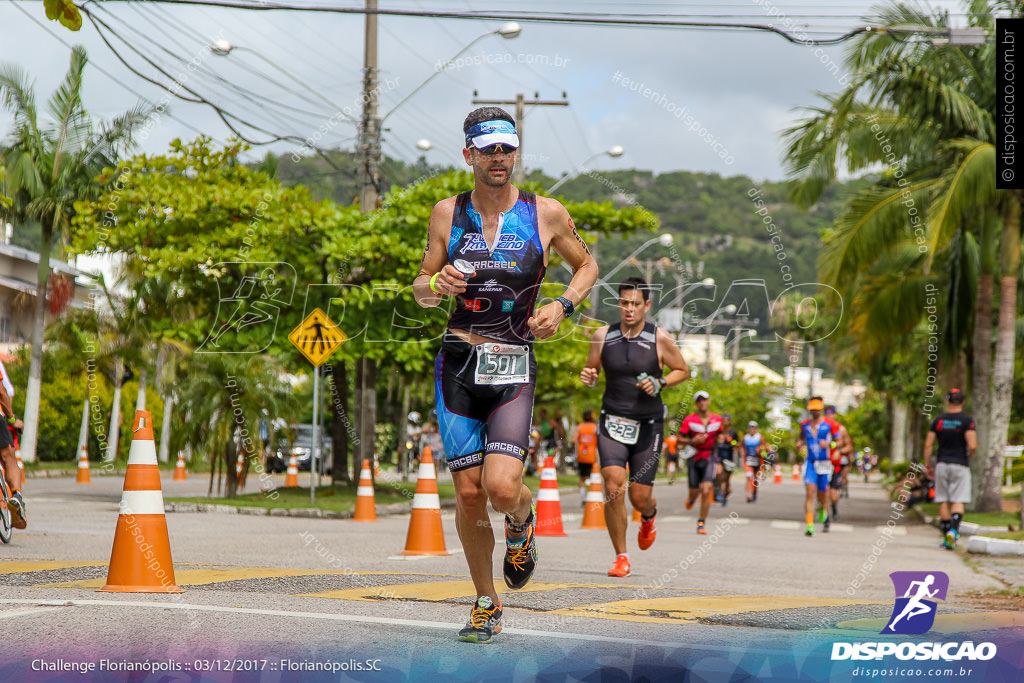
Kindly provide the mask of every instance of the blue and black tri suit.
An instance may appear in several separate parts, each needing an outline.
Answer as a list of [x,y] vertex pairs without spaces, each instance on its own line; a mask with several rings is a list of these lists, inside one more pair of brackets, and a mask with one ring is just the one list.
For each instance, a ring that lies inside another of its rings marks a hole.
[[[806,485],[815,485],[820,493],[828,490],[832,472],[829,447],[821,447],[819,441],[831,442],[838,433],[838,427],[833,428],[827,421],[823,421],[815,427],[810,420],[804,420],[800,426],[801,434],[807,449],[807,456],[805,464],[804,481]],[[820,465],[821,471],[817,472],[816,463],[827,463]]]
[[444,335],[441,350],[435,360],[435,395],[440,429],[449,470],[456,471],[482,465],[485,453],[501,453],[526,461],[536,379],[536,362],[532,348],[533,336],[527,323],[533,312],[545,271],[543,244],[540,239],[536,195],[519,189],[519,197],[512,208],[499,216],[493,251],[489,250],[483,235],[481,215],[472,206],[471,191],[460,194],[456,199],[448,248],[448,263],[461,259],[468,261],[477,271],[467,282],[466,292],[460,294],[446,328],[464,330],[499,343],[491,360],[500,361],[525,353],[525,362],[516,367],[528,367],[528,380],[511,382],[497,375],[490,378],[496,383],[484,384],[484,368],[498,368],[502,363],[478,358],[478,349],[449,332]]

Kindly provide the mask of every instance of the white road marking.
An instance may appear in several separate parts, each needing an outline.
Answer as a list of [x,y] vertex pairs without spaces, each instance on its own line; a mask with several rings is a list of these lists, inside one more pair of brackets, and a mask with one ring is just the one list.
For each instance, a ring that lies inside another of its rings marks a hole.
[[22,616],[32,615],[42,613],[51,612],[59,605],[49,605],[41,607],[15,610],[0,611],[0,619],[5,619]]
[[801,528],[800,523],[795,521],[779,520],[773,520],[769,523],[771,528],[791,530],[797,530]]
[[[390,556],[386,559],[393,560],[412,561],[443,557],[447,557],[443,555],[399,555],[397,556]],[[459,554],[464,552],[462,548],[454,548],[448,551],[449,555]]]
[[[30,604],[48,608],[86,606],[154,608],[169,610],[183,610],[311,619],[368,624],[376,624],[400,627],[440,629],[454,631],[464,627],[463,622],[453,623],[327,613],[274,610],[181,603],[104,600],[72,600],[51,602],[26,599],[1,599],[0,604]],[[507,628],[502,633],[544,638],[590,642],[604,642],[637,646],[679,649],[687,646],[680,642],[662,642],[587,634],[576,634]],[[731,651],[729,647],[700,646],[700,650]],[[757,652],[768,653],[769,650],[745,650],[745,652]]]

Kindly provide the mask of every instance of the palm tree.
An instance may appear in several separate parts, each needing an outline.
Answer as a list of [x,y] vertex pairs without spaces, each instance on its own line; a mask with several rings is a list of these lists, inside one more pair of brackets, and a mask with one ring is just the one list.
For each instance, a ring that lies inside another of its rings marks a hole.
[[84,70],[87,60],[85,49],[77,45],[72,51],[69,68],[62,82],[47,104],[48,122],[41,122],[31,82],[24,70],[13,64],[0,64],[0,97],[4,106],[15,119],[2,159],[7,175],[3,183],[12,200],[10,206],[0,209],[0,215],[20,223],[37,221],[41,229],[41,242],[32,333],[32,347],[21,450],[23,460],[32,462],[35,458],[42,371],[42,348],[45,325],[47,283],[50,277],[50,255],[55,241],[66,241],[70,230],[74,202],[97,194],[99,188],[95,180],[105,168],[114,166],[117,154],[131,145],[131,132],[149,113],[147,109],[137,106],[108,123],[95,125],[85,110],[81,98]]
[[[963,322],[975,307],[973,340],[962,334],[955,338],[956,348],[945,347],[947,356],[974,342],[975,409],[985,410],[986,399],[992,410],[975,414],[989,439],[977,459],[977,509],[998,507],[1000,470],[1008,425],[1013,348],[1012,322],[1019,262],[1020,193],[995,190],[995,46],[990,43],[976,47],[931,44],[913,38],[947,29],[945,14],[931,15],[896,3],[878,10],[874,23],[887,29],[866,34],[854,44],[847,61],[855,76],[853,84],[786,133],[790,171],[797,182],[795,197],[808,205],[835,179],[841,161],[851,173],[884,163],[888,168],[878,181],[854,197],[826,243],[818,265],[823,280],[851,296],[869,286],[872,271],[916,246],[920,258],[903,261],[900,275],[919,274],[898,286],[900,297],[870,298],[865,316],[889,320],[868,333],[861,320],[861,340],[880,349],[921,322],[925,306],[904,306],[908,317],[878,315],[895,301],[923,303],[933,275],[945,284],[947,329],[954,313]],[[997,347],[990,366],[988,357],[991,341],[991,308],[986,309],[981,299],[991,292],[994,244],[1000,233],[992,224],[995,216],[1002,216],[1000,300],[1013,303],[1001,305]],[[971,22],[991,32],[995,13],[1020,15],[1020,2],[969,2]],[[965,275],[975,278],[964,286]]]

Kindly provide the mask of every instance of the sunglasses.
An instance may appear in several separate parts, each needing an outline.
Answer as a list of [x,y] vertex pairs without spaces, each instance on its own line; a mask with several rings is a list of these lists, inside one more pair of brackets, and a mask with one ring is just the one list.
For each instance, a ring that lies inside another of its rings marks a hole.
[[486,156],[505,155],[511,154],[515,152],[516,148],[503,144],[495,144],[482,148],[478,148],[476,151]]

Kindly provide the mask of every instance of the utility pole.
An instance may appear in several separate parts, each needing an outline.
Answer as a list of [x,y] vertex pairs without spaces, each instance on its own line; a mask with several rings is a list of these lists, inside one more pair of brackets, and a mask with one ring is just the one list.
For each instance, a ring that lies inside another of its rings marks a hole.
[[523,94],[517,94],[515,100],[484,100],[476,99],[477,91],[474,91],[474,98],[471,104],[480,105],[489,105],[502,106],[515,105],[515,111],[516,127],[520,142],[520,146],[516,158],[516,163],[513,173],[513,184],[520,185],[525,181],[525,175],[523,150],[525,106],[569,106],[565,91],[562,95],[563,100],[539,100],[539,93],[535,92],[533,100],[525,100]]
[[[363,108],[359,134],[360,150],[359,176],[360,184],[360,211],[364,214],[377,210],[381,146],[379,123],[377,113],[378,95],[377,84],[378,62],[378,43],[377,39],[378,27],[377,0],[366,0],[363,89]],[[358,437],[353,465],[353,481],[357,481],[362,459],[373,460],[375,420],[376,415],[375,367],[369,358],[364,356],[356,359],[355,403],[357,410]]]

